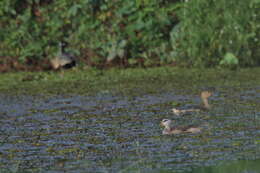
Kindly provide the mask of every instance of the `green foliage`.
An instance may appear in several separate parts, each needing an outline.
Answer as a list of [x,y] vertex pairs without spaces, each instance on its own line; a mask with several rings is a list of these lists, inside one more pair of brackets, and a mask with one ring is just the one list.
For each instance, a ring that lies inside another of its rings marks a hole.
[[229,66],[237,66],[239,63],[238,58],[237,60],[237,56],[236,58],[232,53],[226,53],[226,54],[222,60],[220,61],[220,65]]
[[0,21],[1,29],[0,37],[3,41],[0,46],[1,57],[17,57],[24,62],[28,57],[39,58],[47,58],[55,56],[58,49],[58,41],[69,41],[70,48],[80,56],[84,54],[85,48],[90,49],[95,52],[100,60],[109,61],[118,57],[132,59],[147,58],[145,59],[153,58],[160,62],[160,57],[163,53],[159,49],[166,47],[167,43],[169,31],[174,25],[176,21],[174,7],[176,4],[161,0],[139,0],[131,1],[115,0],[111,1],[103,0],[91,0],[87,1],[83,0],[73,1],[66,0],[50,1],[17,1],[1,0],[0,14],[5,17]]
[[[197,66],[213,66],[225,63],[239,63],[236,61],[232,61],[236,58],[228,58],[232,53],[239,61],[240,65],[244,66],[260,64],[259,58],[260,52],[256,50],[259,45],[259,32],[260,26],[257,17],[259,14],[259,10],[257,10],[257,1],[253,0],[246,1],[240,0],[192,0],[184,3],[184,7],[179,11],[178,15],[181,21],[180,24],[182,28],[178,31],[181,33],[176,41],[174,42],[178,48],[176,57],[180,60],[188,62]],[[222,57],[225,57],[223,61]]]
[[179,0],[170,1],[160,0],[133,0],[129,1],[121,0],[79,0],[75,1],[65,0],[33,0],[27,1],[11,0],[0,0],[0,37],[1,41],[0,46],[0,57],[14,57],[25,63],[28,58],[41,59],[52,58],[57,54],[59,41],[65,41],[69,43],[69,49],[77,55],[84,57],[87,49],[95,53],[89,59],[99,59],[98,63],[102,63],[113,60],[118,58],[125,59],[131,64],[136,64],[140,60],[144,61],[144,65],[167,64],[174,62],[184,62],[184,64],[199,66],[218,66],[228,52],[232,53],[239,61],[239,65],[253,65],[260,64],[259,55],[259,25],[257,22],[257,7],[258,0],[241,1],[233,0],[191,0],[187,2]]
[[112,42],[111,48],[108,50],[109,54],[107,58],[108,61],[111,61],[117,57],[122,58],[124,58],[125,54],[125,50],[127,43],[127,41],[126,40],[122,40],[119,42]]

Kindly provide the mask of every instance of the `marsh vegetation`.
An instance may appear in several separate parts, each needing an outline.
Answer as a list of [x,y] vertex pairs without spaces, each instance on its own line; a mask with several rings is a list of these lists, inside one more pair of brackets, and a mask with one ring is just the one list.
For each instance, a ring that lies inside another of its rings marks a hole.
[[[1,74],[0,101],[0,111],[1,117],[0,124],[0,172],[31,172],[48,171],[62,172],[66,171],[77,172],[188,172],[194,171],[206,173],[219,170],[223,170],[254,171],[259,170],[260,147],[260,139],[259,135],[260,127],[260,90],[259,69],[243,69],[236,71],[206,69],[202,71],[200,70],[180,69],[165,67],[164,68],[119,70],[113,69],[105,71],[91,69],[83,71],[67,71],[63,73],[15,73]],[[214,86],[217,94],[211,98],[212,109],[207,112],[201,112],[183,116],[175,116],[171,111],[172,107],[180,103],[189,104],[196,104],[201,103],[198,95],[201,90]],[[165,118],[174,119],[179,125],[194,124],[207,124],[206,128],[199,134],[184,134],[164,136],[158,123]],[[242,160],[235,162],[231,161]]]

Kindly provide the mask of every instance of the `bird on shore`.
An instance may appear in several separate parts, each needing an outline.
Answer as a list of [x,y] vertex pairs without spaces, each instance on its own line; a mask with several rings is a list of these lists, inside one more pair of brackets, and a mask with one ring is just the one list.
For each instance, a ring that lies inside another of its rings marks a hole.
[[162,132],[163,135],[179,134],[184,133],[197,133],[201,132],[202,128],[201,127],[191,126],[193,125],[187,126],[174,127],[172,124],[173,121],[168,119],[164,119],[161,121],[161,125],[164,126],[164,130]]
[[75,56],[70,53],[66,52],[65,49],[67,47],[67,43],[65,42],[59,42],[59,51],[57,53],[56,57],[54,58],[50,61],[53,69],[65,68],[65,69],[73,67],[76,65],[76,61]]
[[181,109],[173,108],[172,111],[177,115],[181,115],[187,113],[193,112],[208,111],[211,107],[209,103],[208,98],[212,96],[213,92],[209,91],[202,91],[200,95],[202,103],[202,105],[193,106],[189,108],[185,109]]

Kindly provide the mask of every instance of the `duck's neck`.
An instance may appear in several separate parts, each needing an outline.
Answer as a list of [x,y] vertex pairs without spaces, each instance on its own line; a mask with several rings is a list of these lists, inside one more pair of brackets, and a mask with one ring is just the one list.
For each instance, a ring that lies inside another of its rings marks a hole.
[[202,98],[203,106],[207,109],[211,108],[210,107],[209,103],[207,98]]
[[60,55],[64,53],[65,51],[65,47],[61,41],[59,44],[59,53]]

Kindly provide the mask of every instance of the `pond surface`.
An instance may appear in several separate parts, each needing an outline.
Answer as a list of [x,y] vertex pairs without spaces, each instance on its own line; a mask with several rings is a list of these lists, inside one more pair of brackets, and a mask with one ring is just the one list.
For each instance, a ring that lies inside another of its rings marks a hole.
[[[256,167],[252,172],[258,170],[260,162],[260,86],[252,87],[238,87],[234,88],[222,87],[217,87],[215,95],[209,99],[213,107],[212,111],[181,116],[174,115],[170,110],[178,103],[185,105],[201,103],[197,92],[182,89],[175,89],[163,91],[159,88],[157,93],[127,95],[106,91],[100,92],[91,96],[76,95],[38,96],[21,95],[17,96],[5,94],[0,94],[0,172],[20,172],[24,171],[35,172],[62,172],[66,171],[73,172],[183,172],[213,172],[214,166],[238,160],[252,162],[249,167]],[[203,132],[199,134],[161,135],[162,129],[159,125],[160,121],[165,118],[173,119],[178,124],[182,125],[195,124],[203,126]],[[240,162],[237,166],[241,166]]]

